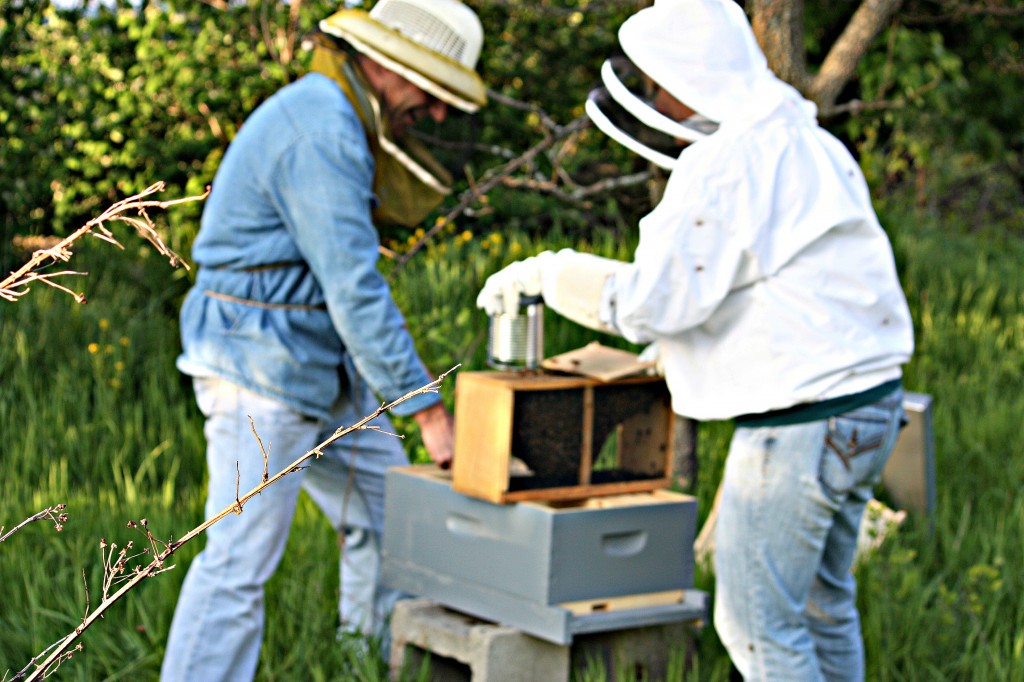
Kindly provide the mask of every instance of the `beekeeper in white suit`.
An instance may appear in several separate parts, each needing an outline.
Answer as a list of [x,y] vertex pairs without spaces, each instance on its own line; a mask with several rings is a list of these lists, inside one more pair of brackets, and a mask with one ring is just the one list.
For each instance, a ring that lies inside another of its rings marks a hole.
[[730,0],[658,0],[623,23],[618,36],[626,57],[607,61],[601,70],[605,87],[591,94],[586,107],[595,123],[610,136],[671,171],[662,200],[640,223],[640,239],[632,264],[567,250],[546,253],[512,264],[488,278],[477,304],[491,314],[515,308],[519,294],[542,294],[548,307],[581,324],[644,344],[656,342],[676,413],[700,420],[735,419],[736,428],[725,467],[717,529],[715,625],[737,669],[749,680],[863,679],[863,648],[851,569],[860,519],[903,420],[901,370],[913,351],[912,325],[889,243],[872,208],[867,186],[856,162],[840,142],[817,125],[815,106],[771,73],[741,7]]

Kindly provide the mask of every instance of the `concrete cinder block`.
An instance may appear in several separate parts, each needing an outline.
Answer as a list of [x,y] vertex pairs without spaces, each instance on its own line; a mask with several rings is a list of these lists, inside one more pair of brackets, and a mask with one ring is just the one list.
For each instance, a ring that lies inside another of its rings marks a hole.
[[393,611],[391,621],[390,675],[392,680],[400,680],[403,672],[409,673],[417,671],[425,653],[431,656],[431,681],[436,682],[534,682],[540,680],[555,682],[569,682],[569,648],[538,639],[513,628],[486,622],[449,610],[428,599],[399,600]]
[[579,635],[575,637],[571,646],[570,660],[571,670],[589,673],[584,679],[601,679],[610,682],[631,682],[635,680],[645,680],[649,682],[678,680],[683,678],[685,671],[692,668],[695,655],[695,637],[702,625],[701,621],[679,622]]

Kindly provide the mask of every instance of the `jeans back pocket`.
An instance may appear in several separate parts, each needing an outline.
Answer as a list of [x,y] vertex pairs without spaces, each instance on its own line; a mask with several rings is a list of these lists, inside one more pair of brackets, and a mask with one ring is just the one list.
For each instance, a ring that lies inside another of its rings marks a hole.
[[819,480],[826,493],[836,502],[842,501],[854,487],[864,485],[874,485],[880,475],[891,450],[891,433],[894,414],[861,415],[856,411],[848,414],[830,418],[824,439],[819,468]]

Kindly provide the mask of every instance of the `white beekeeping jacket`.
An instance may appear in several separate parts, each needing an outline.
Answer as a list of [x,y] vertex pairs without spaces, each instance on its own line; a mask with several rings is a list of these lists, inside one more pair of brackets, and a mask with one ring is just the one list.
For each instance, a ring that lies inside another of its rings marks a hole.
[[634,260],[609,278],[602,292],[600,319],[636,343],[657,340],[676,413],[704,420],[721,419],[856,393],[898,377],[913,351],[912,321],[897,276],[890,244],[877,220],[862,173],[844,145],[817,125],[815,107],[770,72],[742,11],[732,0],[659,0],[625,22],[618,37],[627,56],[655,82],[698,113],[721,124],[716,132],[684,149],[672,169],[662,201],[640,223],[640,239]]

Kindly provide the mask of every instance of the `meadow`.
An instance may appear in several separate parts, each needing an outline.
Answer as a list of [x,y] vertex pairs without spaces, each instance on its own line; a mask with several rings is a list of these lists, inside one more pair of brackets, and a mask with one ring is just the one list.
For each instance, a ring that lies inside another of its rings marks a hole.
[[[99,602],[104,568],[100,540],[121,544],[142,539],[127,523],[144,518],[158,538],[179,537],[201,522],[205,468],[201,420],[188,384],[173,367],[179,346],[175,313],[189,278],[126,235],[127,254],[97,241],[84,247],[72,263],[90,275],[70,283],[89,297],[87,306],[39,284],[18,303],[0,302],[0,525],[9,528],[46,506],[65,502],[70,519],[59,533],[47,522],[32,523],[0,546],[0,680],[15,674],[36,654],[78,625],[89,606]],[[858,572],[859,594],[870,681],[1024,680],[1024,596],[1019,573],[1024,561],[1024,468],[1021,464],[1020,414],[1024,413],[1024,244],[1017,234],[959,229],[898,206],[884,213],[917,331],[917,353],[906,369],[905,388],[933,396],[937,470],[937,508],[933,519],[911,517]],[[456,230],[435,241],[392,277],[397,296],[426,361],[434,372],[484,367],[485,319],[472,303],[484,278],[505,262],[549,248],[571,246],[628,259],[632,242],[629,234],[600,233],[583,240],[564,235],[482,234]],[[386,658],[375,648],[367,656],[335,640],[338,548],[335,534],[308,499],[302,497],[283,563],[267,589],[268,622],[257,680],[386,680]],[[83,650],[61,666],[52,680],[156,680],[177,593],[190,560],[201,547],[201,538],[175,553],[176,568],[144,582],[82,636]],[[710,507],[731,426],[724,423],[700,424],[700,481],[695,490],[703,517]],[[697,661],[685,680],[729,680],[729,661],[710,626],[699,635]],[[549,315],[546,330],[548,354],[575,348],[595,338],[616,343]],[[408,424],[398,422],[413,460],[425,458]],[[714,594],[713,575],[699,566],[697,586]],[[578,682],[606,679],[602,671],[575,671]],[[451,406],[454,376],[441,389]]]

